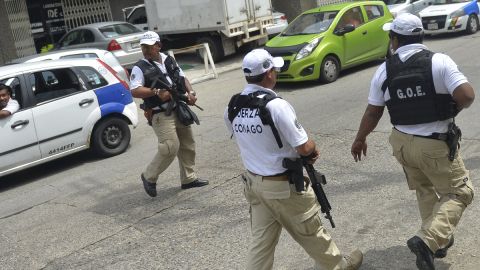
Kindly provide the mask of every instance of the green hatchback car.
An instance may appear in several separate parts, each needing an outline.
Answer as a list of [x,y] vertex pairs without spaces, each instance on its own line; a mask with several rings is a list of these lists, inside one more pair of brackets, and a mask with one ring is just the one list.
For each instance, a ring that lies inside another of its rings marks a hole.
[[294,81],[319,80],[326,83],[334,82],[338,77],[341,70],[384,57],[390,53],[388,33],[382,30],[382,25],[394,19],[383,1],[362,1],[328,5],[306,11],[300,15],[281,33],[268,42],[265,48],[273,56],[280,56],[284,58],[285,64],[278,76],[280,82]]

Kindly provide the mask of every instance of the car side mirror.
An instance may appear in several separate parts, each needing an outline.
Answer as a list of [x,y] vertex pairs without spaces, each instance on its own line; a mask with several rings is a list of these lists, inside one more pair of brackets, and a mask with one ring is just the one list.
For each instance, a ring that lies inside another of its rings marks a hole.
[[344,26],[335,30],[334,29],[334,34],[340,36],[342,36],[346,34],[347,33],[351,32],[355,30],[355,26],[351,24],[348,24]]

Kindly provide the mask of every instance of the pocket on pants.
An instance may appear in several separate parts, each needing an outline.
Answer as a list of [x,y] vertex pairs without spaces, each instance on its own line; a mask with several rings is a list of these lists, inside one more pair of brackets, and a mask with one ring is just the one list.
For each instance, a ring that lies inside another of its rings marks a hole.
[[310,210],[302,214],[293,217],[294,225],[295,223],[297,228],[296,230],[300,235],[309,236],[307,235],[312,235],[316,234],[319,229],[322,225],[319,214],[319,209],[317,206],[313,206]]
[[424,164],[430,169],[435,170],[437,173],[444,174],[442,173],[449,174],[452,172],[452,165],[453,163],[448,158],[449,151],[447,147],[443,149],[426,150],[422,151],[423,159]]
[[393,155],[401,165],[406,166],[406,162],[405,160],[403,151],[404,149],[403,145],[399,144],[392,144]]
[[169,156],[177,153],[173,153],[173,142],[170,140],[166,140],[164,141],[159,143],[158,150],[159,148],[159,153],[163,156]]
[[291,195],[290,190],[290,185],[288,181],[274,181],[264,180],[262,183],[262,197],[266,199],[286,199],[290,198]]

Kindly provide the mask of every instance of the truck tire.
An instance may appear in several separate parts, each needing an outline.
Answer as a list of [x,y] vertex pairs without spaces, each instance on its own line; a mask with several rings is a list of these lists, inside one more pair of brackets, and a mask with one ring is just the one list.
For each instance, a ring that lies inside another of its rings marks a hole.
[[467,24],[466,30],[467,34],[473,34],[478,31],[479,25],[478,18],[476,14],[471,14],[468,19]]
[[[224,57],[224,53],[222,44],[220,38],[213,37],[209,36],[204,36],[206,37],[201,37],[197,39],[197,44],[207,43],[209,47],[212,57],[213,61],[216,62],[220,60]],[[197,55],[203,62],[203,56],[201,52],[201,50],[197,50]]]
[[110,117],[103,120],[97,124],[92,133],[92,138],[91,145],[93,149],[94,153],[101,157],[110,157],[124,152],[127,148],[130,142],[131,136],[130,130],[126,121],[126,120],[116,117]]
[[340,66],[338,61],[337,58],[331,55],[327,55],[323,60],[321,64],[319,80],[324,83],[329,83],[333,82],[338,78],[340,71]]

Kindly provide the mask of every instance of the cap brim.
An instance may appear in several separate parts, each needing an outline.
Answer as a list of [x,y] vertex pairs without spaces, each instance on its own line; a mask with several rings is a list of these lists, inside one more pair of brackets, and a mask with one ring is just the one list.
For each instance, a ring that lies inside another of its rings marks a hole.
[[390,31],[391,29],[392,23],[385,23],[382,28],[384,31]]
[[153,45],[158,41],[154,40],[141,40],[140,43],[142,45]]
[[283,67],[284,63],[284,61],[282,57],[273,57],[272,61],[273,63],[273,67],[278,68],[279,68]]

